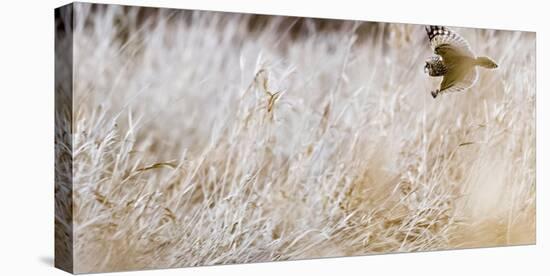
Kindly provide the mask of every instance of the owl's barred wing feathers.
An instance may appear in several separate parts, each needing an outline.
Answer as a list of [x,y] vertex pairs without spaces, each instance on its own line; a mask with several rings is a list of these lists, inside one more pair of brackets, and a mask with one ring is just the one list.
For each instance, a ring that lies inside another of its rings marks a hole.
[[460,92],[473,86],[476,82],[478,78],[478,74],[477,69],[473,68],[470,70],[466,71],[461,74],[457,75],[453,74],[448,74],[444,76],[439,88],[438,93]]
[[432,48],[436,54],[441,55],[445,60],[445,55],[450,55],[455,56],[457,55],[470,57],[474,57],[474,54],[471,49],[467,41],[461,36],[455,32],[443,26],[426,26],[426,31]]

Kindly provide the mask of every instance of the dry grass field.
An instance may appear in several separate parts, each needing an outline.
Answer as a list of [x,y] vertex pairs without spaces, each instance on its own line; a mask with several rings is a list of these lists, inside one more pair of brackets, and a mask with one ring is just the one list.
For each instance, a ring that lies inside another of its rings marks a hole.
[[251,15],[165,10],[146,17],[139,9],[76,4],[74,21],[74,107],[72,115],[73,177],[74,266],[76,273],[287,260],[311,258],[526,244],[535,243],[535,33],[453,28],[468,40],[476,54],[492,56],[499,64],[499,70],[480,70],[480,78],[476,85],[464,93],[444,94],[433,100],[430,93],[441,81],[423,73],[424,59],[432,54],[423,26],[415,25],[342,21],[329,28],[314,19],[298,19],[273,16],[254,29]]

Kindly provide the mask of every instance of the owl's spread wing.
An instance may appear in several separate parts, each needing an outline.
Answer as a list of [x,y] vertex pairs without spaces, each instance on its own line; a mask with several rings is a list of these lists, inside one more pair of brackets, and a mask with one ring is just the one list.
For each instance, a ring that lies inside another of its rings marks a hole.
[[457,33],[443,26],[426,26],[426,30],[431,46],[435,53],[439,55],[444,59],[451,59],[454,57],[459,56],[474,57],[474,54],[471,49],[467,41],[461,36]]
[[469,88],[474,85],[478,78],[478,73],[476,68],[472,68],[466,71],[454,70],[449,72],[444,76],[442,81],[440,85],[439,93],[455,92],[459,92]]

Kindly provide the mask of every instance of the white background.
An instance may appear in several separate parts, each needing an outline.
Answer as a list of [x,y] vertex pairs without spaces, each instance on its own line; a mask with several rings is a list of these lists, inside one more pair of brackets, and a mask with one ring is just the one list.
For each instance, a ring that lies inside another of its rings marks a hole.
[[[548,229],[544,226],[548,221],[548,194],[545,185],[549,178],[549,113],[548,76],[550,76],[548,56],[550,15],[544,1],[467,1],[463,0],[433,1],[382,0],[366,1],[339,0],[323,1],[287,0],[177,0],[147,1],[128,0],[124,1],[103,1],[109,3],[276,14],[427,24],[435,24],[537,31],[537,39],[537,246],[530,246],[371,256],[271,263],[190,268],[124,273],[123,275],[291,275],[308,274],[317,275],[412,275],[550,275]],[[68,1],[1,1],[0,8],[0,255],[0,275],[64,275],[53,267],[53,180],[54,78],[53,9]]]

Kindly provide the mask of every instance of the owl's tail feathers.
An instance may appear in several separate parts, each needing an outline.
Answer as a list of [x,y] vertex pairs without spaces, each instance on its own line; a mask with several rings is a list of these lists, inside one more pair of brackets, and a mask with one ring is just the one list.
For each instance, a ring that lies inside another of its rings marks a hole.
[[477,57],[475,60],[475,64],[482,67],[490,69],[494,69],[498,67],[498,66],[495,61],[494,61],[488,57]]

